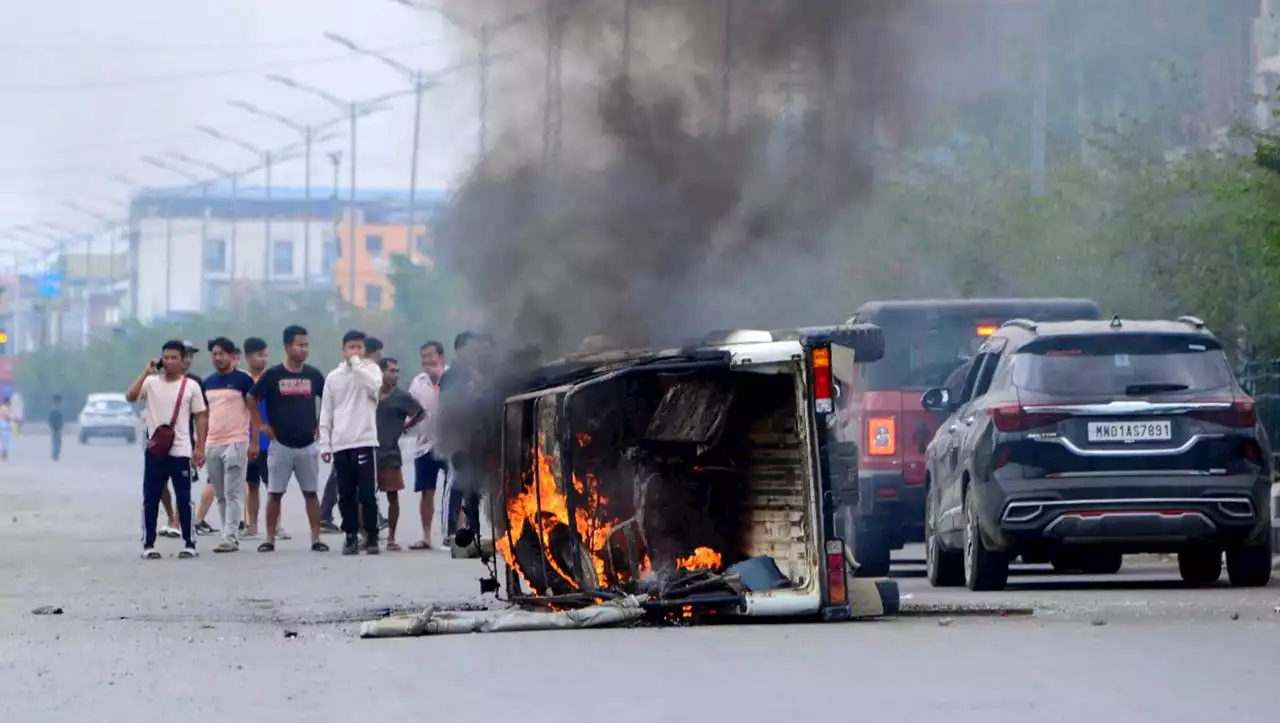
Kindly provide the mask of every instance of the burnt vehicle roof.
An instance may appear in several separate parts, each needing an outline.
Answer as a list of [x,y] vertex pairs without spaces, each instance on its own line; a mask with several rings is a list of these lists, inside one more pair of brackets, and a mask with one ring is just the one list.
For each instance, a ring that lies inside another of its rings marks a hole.
[[1055,322],[1035,322],[1030,328],[1019,319],[1004,323],[994,336],[1008,338],[1015,343],[1022,343],[1049,337],[1139,334],[1166,334],[1184,336],[1198,336],[1213,340],[1217,339],[1202,323],[1194,320],[1133,320],[1117,318],[1109,320],[1079,320]]
[[860,306],[855,314],[856,319],[874,322],[876,315],[888,313],[968,313],[1031,317],[1039,313],[1062,314],[1077,314],[1083,318],[1098,318],[1101,314],[1100,308],[1095,301],[1083,298],[991,298],[987,299],[923,299],[871,301]]

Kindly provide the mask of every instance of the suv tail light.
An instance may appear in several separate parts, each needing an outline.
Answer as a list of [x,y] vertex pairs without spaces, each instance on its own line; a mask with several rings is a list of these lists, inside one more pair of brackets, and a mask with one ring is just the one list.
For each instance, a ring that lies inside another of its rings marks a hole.
[[997,429],[1002,432],[1020,432],[1057,423],[1072,416],[1064,413],[1056,413],[1036,412],[1033,408],[1029,410],[1015,403],[993,405],[988,410]]
[[876,417],[868,419],[866,425],[867,438],[866,443],[866,449],[869,456],[888,456],[897,454],[896,418],[892,416]]
[[829,413],[833,411],[833,403],[831,361],[830,347],[819,347],[812,350],[811,359],[813,376],[815,411],[819,413]]
[[1221,410],[1201,410],[1191,412],[1187,415],[1192,418],[1234,428],[1254,428],[1257,422],[1255,403],[1251,398],[1231,399],[1231,408]]

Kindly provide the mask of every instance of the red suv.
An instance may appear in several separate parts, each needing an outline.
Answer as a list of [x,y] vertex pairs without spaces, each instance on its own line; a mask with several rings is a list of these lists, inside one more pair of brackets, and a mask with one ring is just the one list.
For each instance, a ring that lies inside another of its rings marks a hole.
[[1003,322],[1017,318],[1039,321],[1097,320],[1102,316],[1097,302],[1085,299],[939,299],[869,302],[860,307],[850,322],[875,324],[883,330],[885,349],[883,359],[869,364],[854,364],[852,357],[833,350],[832,367],[840,395],[836,438],[857,451],[857,479],[846,479],[841,490],[839,519],[845,527],[845,540],[852,540],[860,576],[879,577],[889,573],[891,551],[924,539],[925,450],[942,420],[941,415],[924,410],[920,400],[923,390],[953,386],[956,399],[975,351]]

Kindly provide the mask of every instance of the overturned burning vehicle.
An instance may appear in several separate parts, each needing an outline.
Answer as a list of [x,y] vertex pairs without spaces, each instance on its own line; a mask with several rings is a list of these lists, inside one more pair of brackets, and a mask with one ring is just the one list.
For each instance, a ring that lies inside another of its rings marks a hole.
[[829,620],[878,616],[898,609],[897,586],[892,581],[854,579],[856,565],[835,521],[833,488],[857,474],[854,443],[837,443],[828,430],[838,388],[831,374],[832,347],[843,347],[858,362],[872,362],[884,353],[880,328],[866,324],[782,331],[742,330],[716,333],[678,349],[582,353],[543,365],[508,387],[492,439],[496,472],[489,493],[496,557],[488,588],[505,587],[508,600],[526,607],[574,608],[629,595],[641,596],[648,611],[664,617],[737,616],[798,616]]

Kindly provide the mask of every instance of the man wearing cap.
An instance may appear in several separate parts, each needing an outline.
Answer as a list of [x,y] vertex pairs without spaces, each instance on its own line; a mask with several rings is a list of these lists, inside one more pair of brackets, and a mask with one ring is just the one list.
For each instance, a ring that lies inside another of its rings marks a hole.
[[258,456],[258,431],[254,422],[248,397],[254,385],[253,379],[234,365],[239,351],[231,340],[225,337],[218,337],[208,343],[215,372],[204,380],[204,389],[209,402],[209,421],[206,448],[207,474],[219,508],[223,539],[214,551],[220,554],[239,550],[239,532],[243,511],[243,501],[248,464]]

